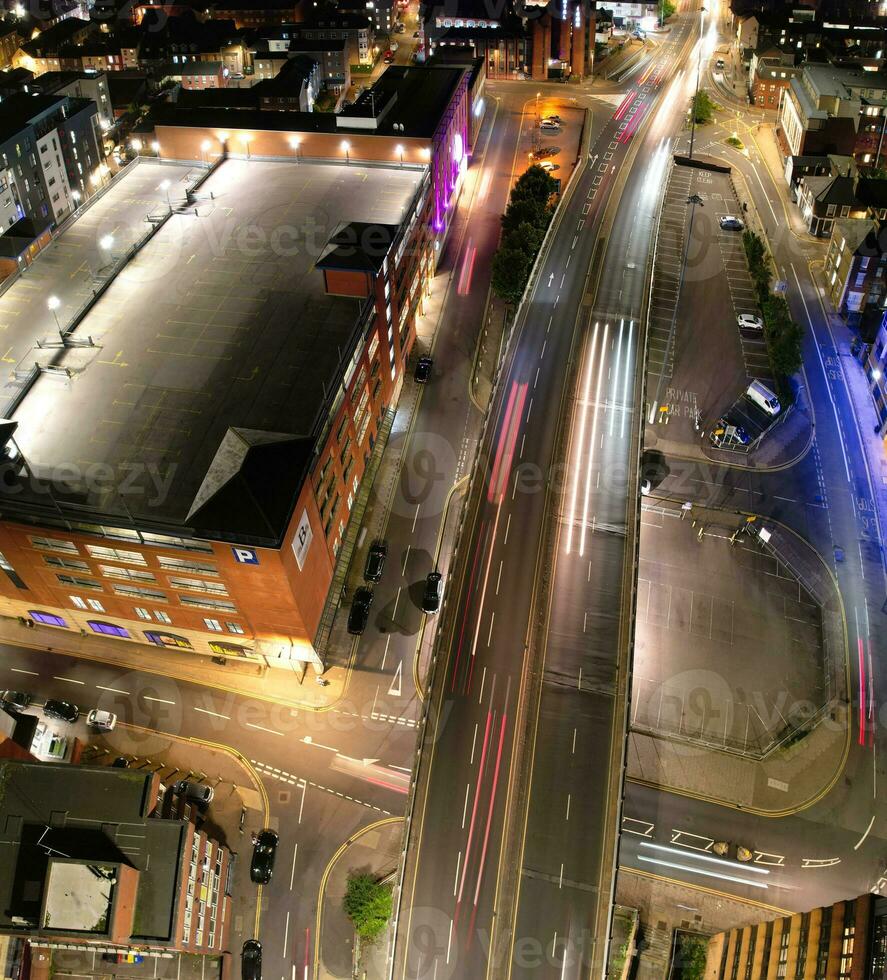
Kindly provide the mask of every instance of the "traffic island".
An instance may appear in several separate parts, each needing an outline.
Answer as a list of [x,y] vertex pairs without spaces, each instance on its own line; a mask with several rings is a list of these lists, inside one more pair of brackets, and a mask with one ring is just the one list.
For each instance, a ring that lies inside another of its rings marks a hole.
[[783,526],[744,515],[657,500],[644,506],[642,521],[628,774],[631,778],[743,807],[769,812],[791,810],[811,802],[831,785],[842,767],[847,747],[847,648],[841,599],[830,571],[809,545]]

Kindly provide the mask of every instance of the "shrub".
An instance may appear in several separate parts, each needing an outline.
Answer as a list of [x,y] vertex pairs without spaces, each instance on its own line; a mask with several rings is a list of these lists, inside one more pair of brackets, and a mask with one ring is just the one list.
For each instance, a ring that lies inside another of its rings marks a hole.
[[379,884],[372,875],[364,873],[356,873],[349,876],[345,895],[343,901],[343,909],[353,924],[356,932],[362,940],[371,943],[378,939],[384,931],[392,912],[392,893],[390,885]]

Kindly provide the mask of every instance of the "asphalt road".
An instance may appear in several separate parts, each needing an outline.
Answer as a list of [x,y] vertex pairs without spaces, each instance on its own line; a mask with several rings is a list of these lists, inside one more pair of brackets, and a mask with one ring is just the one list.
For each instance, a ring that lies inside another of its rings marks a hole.
[[[584,976],[595,953],[604,950],[592,932],[600,897],[609,902],[609,882],[599,882],[605,838],[612,716],[612,682],[619,651],[619,616],[625,535],[626,475],[633,466],[631,436],[645,263],[656,210],[656,182],[666,160],[661,120],[647,133],[627,187],[606,251],[596,309],[588,310],[597,268],[586,283],[604,207],[634,135],[662,92],[689,28],[676,28],[653,62],[641,71],[616,112],[595,135],[589,162],[563,208],[523,318],[517,329],[490,416],[475,484],[478,499],[466,531],[458,581],[450,586],[455,609],[446,627],[423,754],[430,759],[427,791],[419,795],[414,820],[413,859],[407,866],[395,969],[397,977],[504,975],[510,964],[515,974]],[[559,533],[557,578],[541,696],[528,693],[533,674],[543,669],[542,661],[530,657],[531,610],[535,609],[537,548],[542,544],[547,484],[565,510]],[[507,817],[522,821],[512,797],[521,775],[515,771],[515,748],[528,723],[534,731],[537,706],[540,712],[526,837],[517,829],[522,858],[505,847]],[[570,376],[575,337],[584,380],[568,467],[557,469],[557,432]],[[666,111],[672,124],[680,110],[672,100]],[[564,488],[552,485],[566,474]]]

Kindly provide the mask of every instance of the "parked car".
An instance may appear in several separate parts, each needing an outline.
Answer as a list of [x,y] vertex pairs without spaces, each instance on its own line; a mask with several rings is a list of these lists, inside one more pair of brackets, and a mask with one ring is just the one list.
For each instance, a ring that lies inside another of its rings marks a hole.
[[116,725],[117,719],[116,714],[108,711],[97,709],[92,709],[87,716],[87,725],[92,728],[103,731],[109,732],[113,730]]
[[63,700],[51,699],[46,701],[43,707],[43,713],[45,717],[68,722],[73,723],[78,720],[80,713],[79,708],[74,704]]
[[176,795],[183,796],[188,802],[193,803],[202,808],[209,806],[213,799],[214,795],[214,791],[213,787],[184,779],[175,783],[173,787],[173,791]]
[[762,332],[764,328],[764,321],[759,317],[752,314],[743,313],[737,316],[737,324],[740,329],[749,331]]
[[18,713],[28,707],[31,703],[32,698],[28,693],[10,690],[6,690],[0,694],[0,705],[8,711],[14,713]]
[[364,577],[366,581],[378,583],[381,579],[387,554],[387,547],[384,541],[376,541],[370,547],[365,564]]
[[546,120],[541,123],[540,126],[541,131],[545,132],[556,133],[560,133],[560,127],[557,123],[548,121]]
[[722,230],[727,230],[740,231],[744,229],[744,223],[738,217],[731,215],[724,215],[719,218],[719,224]]
[[250,876],[253,883],[267,884],[272,878],[277,848],[279,840],[278,835],[270,829],[264,829],[256,836],[250,867]]
[[425,612],[431,614],[435,613],[439,610],[440,606],[442,586],[442,576],[440,572],[432,571],[427,575],[422,602],[422,607]]
[[429,357],[420,357],[417,362],[414,375],[414,378],[417,383],[424,384],[429,380],[433,364],[433,360]]
[[538,166],[550,173],[560,169],[559,165],[550,161],[545,161],[539,162]]
[[370,608],[373,600],[373,593],[371,589],[364,587],[360,587],[355,592],[349,612],[347,628],[349,635],[361,635],[365,630],[368,620]]
[[412,36],[415,39],[420,37],[420,33],[419,31],[415,31]]
[[111,763],[111,767],[118,768],[129,768],[129,760],[124,756],[117,756]]
[[716,62],[716,70],[723,70],[725,67],[725,63],[722,58],[718,58]]
[[559,125],[563,122],[562,118],[556,114],[552,114],[544,117],[543,122],[549,123],[553,123]]
[[383,54],[383,62],[386,64],[390,64],[394,61],[394,56],[393,52],[389,50]]
[[544,147],[541,147],[531,154],[534,160],[541,160],[558,155],[560,152],[560,147],[548,146]]
[[261,943],[254,939],[250,939],[243,943],[241,958],[241,970],[242,980],[261,980],[262,954],[262,947]]

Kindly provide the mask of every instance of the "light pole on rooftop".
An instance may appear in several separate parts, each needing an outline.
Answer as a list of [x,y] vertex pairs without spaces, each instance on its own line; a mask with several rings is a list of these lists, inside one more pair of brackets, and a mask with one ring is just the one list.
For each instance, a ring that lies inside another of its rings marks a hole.
[[57,312],[56,312],[60,305],[60,300],[56,295],[51,295],[47,300],[47,305],[53,314],[59,335],[61,335],[62,331],[58,317]]

